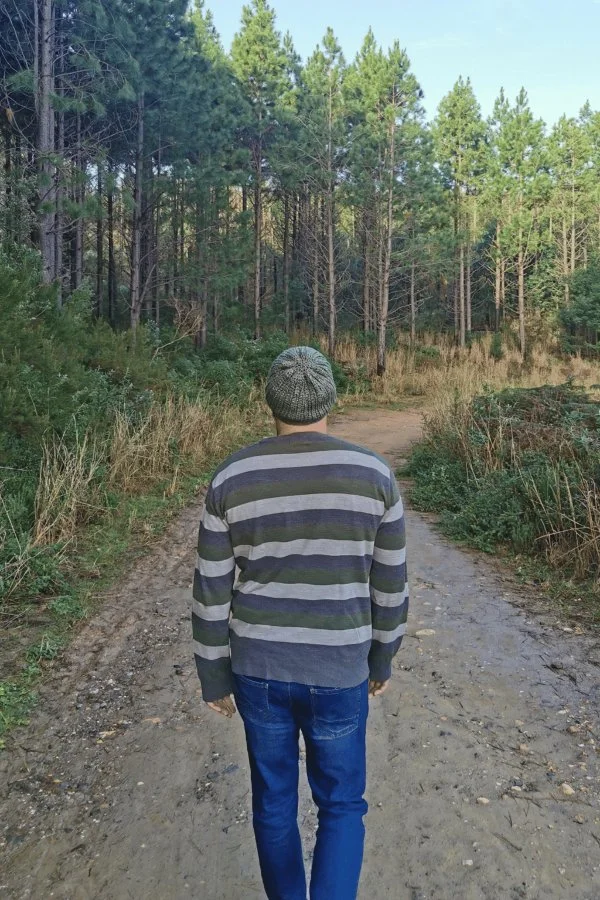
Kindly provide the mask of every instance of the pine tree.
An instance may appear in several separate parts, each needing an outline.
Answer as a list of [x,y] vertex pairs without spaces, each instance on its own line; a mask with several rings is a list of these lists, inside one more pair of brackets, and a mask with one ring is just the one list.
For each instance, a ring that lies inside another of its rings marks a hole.
[[254,255],[254,316],[255,338],[261,337],[261,280],[263,213],[263,195],[265,176],[268,169],[268,155],[278,126],[279,100],[289,86],[287,79],[287,62],[279,34],[275,27],[275,13],[265,0],[252,0],[251,4],[243,7],[241,29],[234,39],[231,52],[233,68],[247,102],[245,108],[241,113],[241,124],[246,144],[250,150],[252,159],[252,182],[254,193]]
[[478,181],[482,169],[485,129],[480,110],[469,79],[465,81],[461,76],[447,96],[441,101],[434,127],[434,134],[438,159],[453,197],[453,222],[459,260],[458,269],[458,331],[461,348],[466,345],[466,334],[471,326],[470,283],[471,271],[470,258],[473,229],[471,198],[477,189]]

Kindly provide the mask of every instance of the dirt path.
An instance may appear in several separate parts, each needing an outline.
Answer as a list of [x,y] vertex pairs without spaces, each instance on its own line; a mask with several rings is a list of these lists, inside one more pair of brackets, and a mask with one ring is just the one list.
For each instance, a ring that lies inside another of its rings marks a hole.
[[[413,612],[390,692],[372,705],[369,748],[370,764],[368,839],[360,900],[518,900],[598,900],[600,896],[600,819],[597,743],[600,700],[598,650],[590,639],[541,624],[522,609],[523,597],[483,559],[446,543],[420,515],[408,513]],[[202,705],[191,658],[188,613],[199,504],[183,513],[154,554],[142,563],[77,637],[65,667],[46,682],[41,705],[29,728],[18,732],[0,761],[0,895],[7,900],[186,900],[251,900],[262,897],[249,817],[248,775],[240,721],[222,721]],[[419,414],[414,412],[361,411],[335,425],[336,434],[370,445],[395,460],[406,455],[408,442],[418,436]],[[315,813],[303,784],[300,816],[308,851],[315,828]]]

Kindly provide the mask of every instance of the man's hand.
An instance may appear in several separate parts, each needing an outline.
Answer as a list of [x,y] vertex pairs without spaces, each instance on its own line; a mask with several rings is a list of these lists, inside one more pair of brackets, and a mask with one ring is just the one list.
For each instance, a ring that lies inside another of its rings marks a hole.
[[389,680],[383,681],[379,681],[369,680],[369,695],[371,698],[379,696],[384,693],[387,689],[389,685]]
[[206,703],[209,708],[222,715],[230,719],[236,713],[236,709],[232,695],[230,695],[222,699]]

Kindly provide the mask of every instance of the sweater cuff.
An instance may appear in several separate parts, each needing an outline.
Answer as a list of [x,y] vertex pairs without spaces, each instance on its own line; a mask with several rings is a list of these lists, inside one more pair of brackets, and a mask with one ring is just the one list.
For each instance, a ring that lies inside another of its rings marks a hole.
[[203,662],[199,662],[199,658],[195,656],[198,675],[201,683],[202,693],[202,699],[206,702],[212,702],[223,699],[231,695],[234,689],[233,676],[231,668],[231,663],[229,658],[214,661],[208,666]]
[[380,660],[373,656],[370,656],[369,661],[369,680],[382,682],[387,681],[391,678],[392,670],[391,660]]

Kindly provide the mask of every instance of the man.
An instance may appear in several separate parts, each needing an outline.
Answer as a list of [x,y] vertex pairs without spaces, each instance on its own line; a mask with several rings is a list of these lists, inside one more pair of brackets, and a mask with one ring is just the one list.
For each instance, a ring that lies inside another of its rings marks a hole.
[[294,347],[283,352],[273,363],[266,384],[266,398],[275,418],[277,435],[233,454],[218,470],[209,488],[199,535],[199,552],[194,581],[193,633],[195,656],[204,699],[210,708],[228,717],[235,713],[234,696],[245,726],[253,793],[253,822],[263,882],[269,900],[306,900],[306,883],[298,822],[299,733],[304,736],[308,777],[318,812],[318,828],[310,885],[310,900],[355,900],[363,856],[366,770],[365,736],[369,697],[384,693],[391,674],[391,663],[404,633],[408,607],[403,506],[389,465],[372,452],[327,434],[327,417],[337,398],[329,361],[312,347]]

